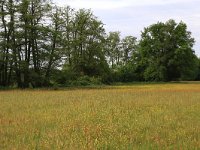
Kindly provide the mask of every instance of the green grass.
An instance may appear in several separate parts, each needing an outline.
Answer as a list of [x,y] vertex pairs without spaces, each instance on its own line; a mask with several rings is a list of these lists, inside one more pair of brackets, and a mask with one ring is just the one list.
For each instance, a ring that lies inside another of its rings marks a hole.
[[196,149],[200,149],[200,84],[195,84],[191,83],[185,84],[176,84],[164,84],[116,86],[108,87],[97,89],[82,89],[60,90],[56,91],[50,90],[12,90],[0,92],[0,149],[43,149],[126,149]]

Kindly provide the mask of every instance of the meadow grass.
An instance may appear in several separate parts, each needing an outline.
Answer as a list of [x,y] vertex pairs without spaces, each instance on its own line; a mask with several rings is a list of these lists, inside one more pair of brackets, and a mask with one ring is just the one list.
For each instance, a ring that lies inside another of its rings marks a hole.
[[188,149],[200,149],[200,84],[188,83],[190,84],[166,84],[117,86],[113,87],[98,89],[85,89],[63,90],[54,91],[52,90],[18,90],[0,91],[0,149],[17,149],[21,150],[26,149],[113,149]]

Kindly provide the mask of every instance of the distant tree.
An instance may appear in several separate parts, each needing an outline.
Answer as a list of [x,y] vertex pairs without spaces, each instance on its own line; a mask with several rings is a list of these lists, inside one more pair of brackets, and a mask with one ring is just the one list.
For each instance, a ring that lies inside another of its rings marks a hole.
[[137,75],[135,71],[136,71],[136,65],[134,60],[132,56],[136,54],[138,48],[138,44],[136,38],[132,36],[126,36],[126,37],[122,39],[120,43],[121,43],[120,52],[121,50],[121,56],[120,60],[121,62],[121,66],[119,66],[117,72],[118,72],[117,77],[118,75],[117,79],[118,81],[125,82],[137,81],[138,79]]
[[197,58],[192,48],[194,44],[194,40],[191,36],[191,32],[187,31],[187,26],[185,23],[181,22],[177,24],[174,20],[170,20],[165,23],[158,22],[157,24],[154,24],[144,29],[141,39],[140,44],[140,48],[139,52],[141,56],[141,60],[145,66],[144,74],[143,75],[146,81],[161,81],[182,80],[192,80],[196,78],[197,72]]
[[102,73],[105,68],[107,64],[105,58],[103,50],[104,46],[105,38],[105,30],[103,27],[103,23],[96,18],[92,13],[90,10],[81,9],[75,13],[75,17],[73,21],[73,33],[71,58],[71,64],[75,71],[79,72],[80,74],[87,75],[97,75]]
[[137,41],[136,39],[138,38],[131,36],[127,36],[123,39],[122,40],[122,50],[123,64],[127,64],[131,59],[133,54],[137,48]]
[[200,79],[200,62],[192,49],[194,41],[184,22],[177,23],[173,20],[163,23],[159,22],[144,29],[141,39],[139,42],[132,36],[120,37],[120,32],[112,32],[106,34],[103,23],[95,16],[91,10],[84,9],[80,9],[76,11],[68,6],[66,7],[59,7],[55,5],[49,0],[0,0],[0,86],[17,86],[21,88],[49,86],[56,85],[66,85],[70,84],[75,80],[81,83],[91,82],[90,83],[101,81],[108,83],[112,81],[120,81],[124,82],[137,81],[160,81],[183,80],[189,80]]
[[200,58],[198,58],[198,74],[196,80],[200,81]]
[[9,45],[11,38],[11,28],[8,24],[10,21],[11,23],[11,16],[8,15],[9,3],[8,1],[1,1],[0,4],[0,15],[1,19],[0,24],[0,58],[0,85],[2,86],[6,86],[10,83],[8,83],[9,79],[9,68],[11,68],[12,64],[12,62],[10,66],[11,58],[11,57],[9,53],[10,45]]
[[72,53],[74,49],[75,45],[74,47],[74,40],[76,36],[75,36],[77,31],[76,30],[74,27],[75,25],[74,18],[75,20],[75,13],[76,13],[74,9],[73,9],[68,6],[64,8],[63,7],[62,13],[64,22],[63,24],[64,32],[62,34],[62,46],[64,57],[64,62],[65,66],[66,64],[71,67],[72,67]]
[[108,34],[106,46],[105,48],[106,50],[106,55],[109,63],[112,69],[114,69],[120,65],[122,61],[121,62],[122,54],[121,49],[121,45],[120,32],[111,32]]
[[50,19],[51,24],[50,22],[47,28],[46,26],[46,28],[48,32],[46,32],[46,36],[45,38],[47,43],[44,45],[46,50],[45,53],[45,54],[47,58],[45,59],[47,63],[46,64],[46,69],[45,78],[48,85],[49,80],[50,82],[51,71],[57,67],[58,67],[61,62],[61,59],[63,55],[62,50],[62,37],[64,31],[65,33],[64,25],[63,12],[62,8],[55,6],[52,10],[51,8]]

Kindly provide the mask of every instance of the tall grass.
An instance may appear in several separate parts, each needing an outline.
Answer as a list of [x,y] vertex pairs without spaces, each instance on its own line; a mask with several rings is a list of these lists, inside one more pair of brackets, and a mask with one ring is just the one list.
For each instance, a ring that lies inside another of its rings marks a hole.
[[121,86],[104,89],[83,89],[55,91],[40,90],[36,91],[27,90],[23,91],[17,90],[0,92],[0,149],[91,149],[200,149],[200,84],[161,84],[159,85]]

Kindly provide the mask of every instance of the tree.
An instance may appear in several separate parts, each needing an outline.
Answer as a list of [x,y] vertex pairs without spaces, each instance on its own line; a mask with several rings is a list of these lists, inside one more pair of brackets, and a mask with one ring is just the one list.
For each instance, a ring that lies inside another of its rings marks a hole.
[[200,79],[200,58],[198,58],[198,75],[196,79],[197,80],[199,81]]
[[0,24],[0,29],[1,27],[0,34],[0,84],[3,86],[7,86],[8,78],[8,72],[9,56],[9,49],[10,33],[9,31],[7,22],[9,21],[7,16],[8,12],[7,8],[8,6],[8,1],[1,1],[0,4],[1,9],[0,10],[1,19]]
[[136,38],[132,36],[128,36],[121,39],[120,32],[111,32],[107,35],[104,28],[104,24],[93,14],[91,10],[83,9],[76,11],[69,7],[59,7],[51,3],[51,0],[0,0],[0,86],[17,86],[21,88],[48,86],[54,84],[70,84],[71,80],[82,79],[79,81],[86,80],[90,81],[90,77],[100,79],[107,82],[112,81],[121,81],[125,82],[146,80],[147,81],[160,81],[183,80],[188,80],[199,79],[199,60],[192,49],[195,40],[191,37],[191,33],[187,31],[187,26],[183,22],[177,23],[173,20],[163,23],[159,22],[144,29],[139,45]]
[[123,39],[122,40],[122,49],[123,57],[122,55],[123,59],[123,63],[126,64],[130,61],[134,52],[137,48],[137,41],[136,39],[138,38],[131,36],[127,36]]
[[[1,19],[0,26],[0,40],[1,38],[0,44],[1,42],[0,51],[0,59],[1,57],[0,64],[0,69],[1,67],[0,76],[1,76],[0,83],[1,85],[6,86],[10,85],[13,69],[14,67],[15,72],[18,73],[17,66],[18,60],[17,56],[18,58],[19,53],[17,49],[16,34],[17,36],[16,31],[17,23],[16,19],[17,13],[16,15],[17,7],[16,8],[17,4],[19,3],[12,0],[6,0],[0,2],[1,8],[0,14]],[[12,66],[14,65],[15,67]],[[20,78],[19,76],[18,79]]]
[[146,81],[160,81],[183,80],[191,80],[196,77],[197,67],[197,59],[192,48],[194,44],[194,40],[191,36],[191,32],[187,31],[187,27],[185,23],[181,22],[177,24],[174,20],[170,20],[165,23],[158,22],[157,24],[154,24],[144,29],[141,39],[140,44],[140,48],[139,52],[141,56],[141,60],[144,64],[146,66],[143,75]]
[[64,21],[62,13],[62,8],[55,6],[52,10],[51,14],[50,15],[51,22],[47,28],[49,32],[45,32],[47,33],[46,37],[46,41],[48,39],[49,42],[45,44],[46,51],[45,55],[47,56],[47,61],[45,77],[47,82],[47,85],[50,79],[51,72],[53,65],[58,66],[59,66],[59,63],[61,63],[62,53],[61,54],[62,46],[62,34],[64,31]]
[[66,64],[71,67],[72,65],[72,52],[74,47],[73,46],[73,40],[75,36],[74,37],[76,30],[74,33],[74,26],[75,22],[74,24],[75,13],[74,9],[73,9],[68,6],[64,8],[63,7],[62,13],[64,22],[63,24],[64,32],[62,34],[62,44],[63,52],[65,59],[64,61],[66,66]]
[[[31,82],[36,80],[32,79],[33,72],[39,76],[43,76],[40,74],[41,68],[41,56],[40,58],[41,52],[40,47],[42,39],[39,37],[42,37],[41,33],[44,25],[44,21],[46,16],[46,14],[49,10],[49,1],[22,0],[18,1],[9,0],[1,1],[1,13],[0,32],[1,32],[0,37],[2,46],[1,47],[2,58],[0,67],[2,68],[0,72],[1,78],[1,82],[0,80],[1,85],[6,86],[10,85],[11,76],[12,78],[12,84],[18,83],[16,84],[20,87],[28,87]],[[37,85],[41,84],[41,80],[37,80],[38,82]]]
[[98,75],[102,74],[103,71],[106,66],[105,57],[103,51],[103,45],[105,40],[104,35],[105,37],[105,31],[103,27],[103,23],[96,18],[92,13],[90,10],[81,9],[75,13],[75,17],[73,23],[73,38],[72,43],[73,47],[71,55],[72,66],[77,73],[84,75]]
[[115,79],[116,81],[125,82],[129,82],[138,80],[137,75],[135,72],[136,68],[133,60],[133,56],[136,52],[137,50],[137,46],[138,44],[136,38],[132,36],[126,36],[121,40],[119,45],[120,53],[120,58],[119,56],[120,64],[119,62],[116,70],[115,68]]
[[112,70],[113,69],[120,65],[121,59],[122,58],[121,45],[120,32],[110,32],[108,35],[107,39],[106,48],[106,54],[108,61],[111,66]]

